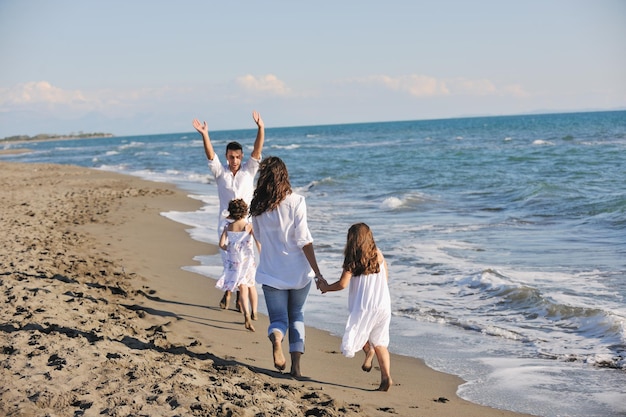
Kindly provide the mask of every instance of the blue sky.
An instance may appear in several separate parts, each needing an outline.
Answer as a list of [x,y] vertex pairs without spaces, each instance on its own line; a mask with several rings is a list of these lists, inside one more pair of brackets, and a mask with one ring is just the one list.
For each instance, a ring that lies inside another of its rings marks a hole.
[[268,127],[424,119],[547,112],[626,109],[626,0],[430,1],[265,1],[261,2],[189,0],[177,1],[0,0],[0,138],[20,134],[92,132],[109,132],[120,136],[193,131],[191,119],[207,120],[210,130],[253,128],[252,109],[260,111]]

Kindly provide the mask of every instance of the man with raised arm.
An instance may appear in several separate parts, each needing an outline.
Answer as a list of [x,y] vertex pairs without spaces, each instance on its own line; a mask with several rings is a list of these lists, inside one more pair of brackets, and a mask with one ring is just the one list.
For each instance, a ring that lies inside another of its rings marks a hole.
[[[254,190],[254,178],[259,169],[264,141],[264,123],[259,113],[255,110],[252,115],[258,128],[253,150],[249,159],[243,163],[244,155],[242,144],[234,141],[227,144],[226,149],[226,164],[222,164],[214,150],[209,135],[207,121],[201,122],[197,119],[193,119],[193,126],[202,136],[206,155],[208,159],[208,164],[215,178],[217,184],[219,200],[218,239],[227,223],[226,217],[223,213],[227,211],[229,202],[234,199],[242,199],[250,206]],[[231,293],[226,291],[220,303],[220,308],[227,309],[230,303]],[[221,250],[223,262],[225,258],[225,252]]]

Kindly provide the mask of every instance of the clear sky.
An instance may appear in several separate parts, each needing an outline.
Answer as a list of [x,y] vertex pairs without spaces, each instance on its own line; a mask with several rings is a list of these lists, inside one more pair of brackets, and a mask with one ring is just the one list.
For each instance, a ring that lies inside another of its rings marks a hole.
[[425,119],[548,112],[626,109],[626,0],[434,0],[235,1],[185,0],[0,0],[0,138],[19,134],[95,132],[109,132],[119,136],[193,131],[192,118],[207,120],[210,130],[254,128],[251,111],[260,111],[268,127]]

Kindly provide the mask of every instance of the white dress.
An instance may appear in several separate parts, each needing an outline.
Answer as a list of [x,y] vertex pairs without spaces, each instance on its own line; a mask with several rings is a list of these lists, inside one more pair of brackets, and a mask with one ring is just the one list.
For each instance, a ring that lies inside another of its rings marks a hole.
[[224,291],[236,291],[239,285],[254,286],[255,284],[256,264],[253,247],[253,237],[249,231],[245,230],[239,232],[227,231],[227,242],[226,258],[224,264],[224,270],[222,275],[216,283],[216,287]]
[[368,340],[372,347],[377,346],[389,347],[389,328],[391,316],[391,301],[385,271],[384,261],[380,266],[380,272],[374,274],[354,276],[350,279],[349,290],[349,316],[345,329],[341,347],[342,353],[347,357],[354,357],[356,352],[360,351]]

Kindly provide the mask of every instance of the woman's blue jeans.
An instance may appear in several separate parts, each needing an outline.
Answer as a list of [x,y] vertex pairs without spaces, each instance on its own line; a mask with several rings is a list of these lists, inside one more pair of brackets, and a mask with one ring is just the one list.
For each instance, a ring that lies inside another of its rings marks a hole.
[[295,290],[281,290],[265,285],[262,286],[263,291],[270,321],[268,332],[268,336],[275,331],[279,331],[284,337],[288,330],[289,344],[289,351],[304,353],[305,341],[304,308],[307,297],[310,289],[311,283],[309,282],[304,288]]

